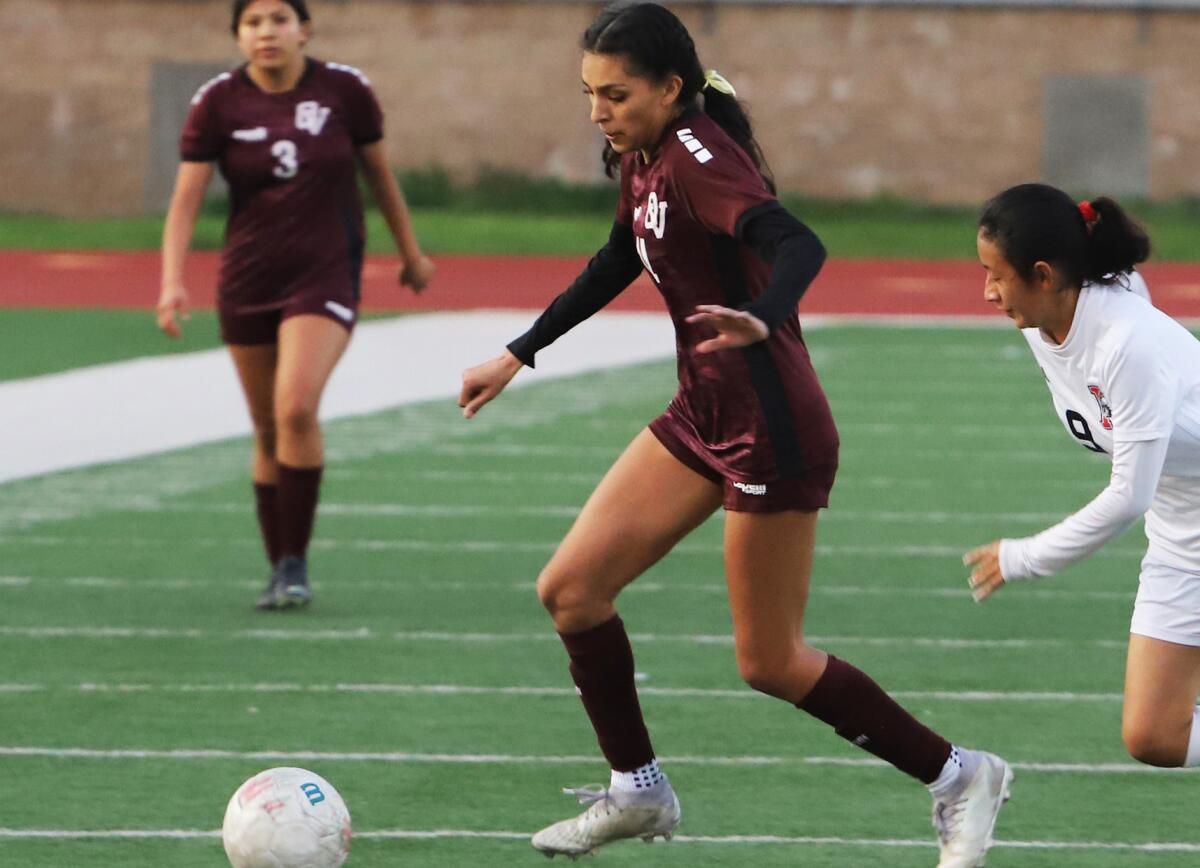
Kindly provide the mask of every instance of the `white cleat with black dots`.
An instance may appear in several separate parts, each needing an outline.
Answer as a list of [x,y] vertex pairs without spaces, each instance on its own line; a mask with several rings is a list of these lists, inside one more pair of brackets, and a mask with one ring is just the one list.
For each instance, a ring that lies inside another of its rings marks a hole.
[[593,853],[600,846],[617,840],[639,838],[650,844],[657,838],[670,839],[681,820],[681,807],[665,775],[660,783],[649,789],[630,791],[608,789],[598,785],[564,790],[566,794],[575,796],[588,808],[577,816],[554,824],[536,833],[531,840],[532,846],[548,857],[561,854],[573,859]]
[[1002,759],[990,753],[979,752],[979,762],[971,778],[955,798],[935,801],[933,808],[933,823],[938,835],[940,854],[938,868],[980,868],[985,865],[987,851],[993,844],[993,834],[1000,809],[1009,798],[1013,774],[1008,764]]

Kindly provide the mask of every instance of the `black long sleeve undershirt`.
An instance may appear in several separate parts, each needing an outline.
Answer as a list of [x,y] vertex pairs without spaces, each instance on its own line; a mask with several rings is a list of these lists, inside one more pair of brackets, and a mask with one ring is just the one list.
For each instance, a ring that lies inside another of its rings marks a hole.
[[614,222],[608,241],[594,256],[576,280],[549,305],[527,332],[509,344],[507,348],[526,366],[534,368],[536,352],[552,343],[559,337],[603,308],[635,280],[643,269],[643,264],[636,251],[632,226]]
[[[800,299],[825,262],[826,250],[814,233],[773,200],[748,210],[737,221],[735,235],[739,241],[751,247],[772,269],[770,280],[760,296],[743,308],[763,321],[772,333],[794,312]],[[637,278],[644,266],[636,251],[632,226],[614,222],[607,242],[590,261],[578,278],[548,306],[527,332],[508,344],[508,348],[525,366],[534,367],[536,353],[603,308]]]
[[743,308],[765,323],[772,334],[795,311],[801,298],[820,270],[826,258],[826,250],[815,234],[777,202],[772,201],[748,210],[738,218],[734,237],[756,251],[763,261],[772,266],[771,276],[762,294]]

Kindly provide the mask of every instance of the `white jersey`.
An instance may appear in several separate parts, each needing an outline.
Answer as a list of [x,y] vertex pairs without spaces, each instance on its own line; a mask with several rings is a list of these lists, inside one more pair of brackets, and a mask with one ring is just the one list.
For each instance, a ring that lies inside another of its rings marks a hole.
[[1000,570],[1006,579],[1051,574],[1091,553],[1145,514],[1149,558],[1180,569],[1200,573],[1200,341],[1176,321],[1152,306],[1143,278],[1133,272],[1112,286],[1084,284],[1068,335],[1061,345],[1053,344],[1036,328],[1022,330],[1046,379],[1058,418],[1079,446],[1109,456],[1114,465],[1111,483],[1096,499],[1058,525],[1032,538],[1002,541]]

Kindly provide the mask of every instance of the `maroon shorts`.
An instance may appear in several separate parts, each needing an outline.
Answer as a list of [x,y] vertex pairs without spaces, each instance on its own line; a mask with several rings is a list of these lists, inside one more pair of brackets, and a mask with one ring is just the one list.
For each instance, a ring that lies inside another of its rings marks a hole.
[[305,292],[292,295],[282,305],[263,309],[248,308],[218,301],[218,313],[221,337],[225,344],[238,345],[262,345],[278,343],[278,330],[283,320],[300,315],[319,315],[333,320],[351,333],[358,318],[358,300],[345,293],[330,294]]
[[727,511],[768,513],[791,511],[812,511],[827,507],[837,468],[836,451],[830,460],[805,468],[803,474],[797,477],[764,481],[748,482],[726,478],[705,462],[674,432],[668,417],[664,415],[650,423],[649,429],[668,451],[685,466],[722,487],[724,492],[723,506]]

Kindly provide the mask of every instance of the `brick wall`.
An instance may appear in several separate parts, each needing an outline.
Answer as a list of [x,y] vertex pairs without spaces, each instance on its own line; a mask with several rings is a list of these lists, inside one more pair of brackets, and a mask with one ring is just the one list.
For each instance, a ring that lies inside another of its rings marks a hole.
[[[700,47],[702,60],[727,75],[750,105],[764,149],[782,188],[826,196],[866,196],[885,192],[943,202],[975,202],[1009,183],[1039,177],[1042,166],[1045,81],[1064,76],[1141,76],[1148,99],[1148,192],[1158,198],[1200,193],[1200,13],[790,6],[679,8]],[[312,0],[317,36],[310,46],[312,55],[361,67],[373,81],[386,113],[390,156],[397,166],[440,164],[463,176],[485,163],[578,180],[598,178],[600,140],[586,120],[586,102],[580,91],[577,39],[599,4],[407,2],[399,0]],[[0,0],[0,208],[77,215],[140,213],[145,207],[151,136],[151,71],[155,63],[237,64],[224,0]]]

